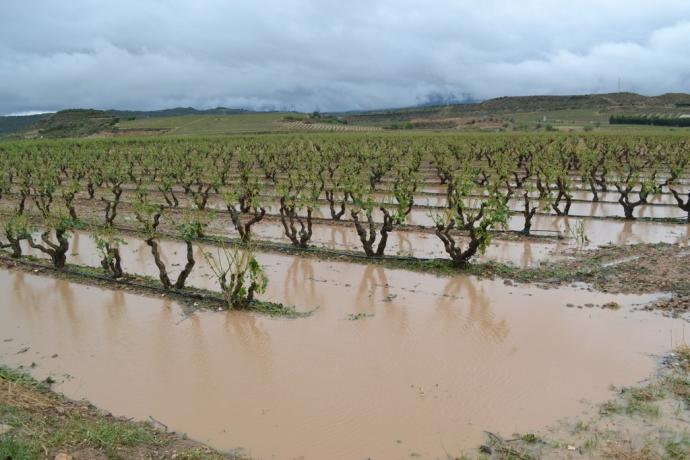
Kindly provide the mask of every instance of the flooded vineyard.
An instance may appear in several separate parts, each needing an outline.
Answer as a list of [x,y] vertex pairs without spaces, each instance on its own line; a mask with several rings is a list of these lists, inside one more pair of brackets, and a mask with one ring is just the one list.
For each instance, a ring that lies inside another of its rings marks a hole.
[[[0,335],[4,342],[0,359],[9,366],[38,364],[33,372],[39,379],[51,375],[60,382],[54,388],[74,399],[85,398],[108,411],[144,420],[153,419],[222,450],[241,448],[255,458],[400,458],[416,453],[427,459],[470,450],[482,441],[484,426],[507,433],[519,430],[534,430],[580,411],[583,398],[594,404],[607,398],[610,384],[623,385],[643,379],[654,367],[654,354],[664,352],[672,337],[682,337],[684,325],[652,313],[630,311],[633,305],[650,301],[654,296],[616,296],[571,289],[548,290],[505,286],[502,281],[480,281],[464,275],[445,279],[399,271],[337,263],[273,260],[271,275],[285,274],[274,278],[268,297],[317,309],[311,317],[296,320],[274,319],[244,312],[198,312],[187,317],[174,301],[91,287],[20,272],[0,271],[0,284],[5,300],[0,311]],[[603,310],[599,306],[612,300],[622,304],[622,311]],[[597,308],[566,308],[566,303],[597,304]],[[353,315],[367,316],[353,321]]]
[[[538,238],[503,238],[499,233],[487,247],[484,253],[476,255],[478,260],[497,261],[523,267],[530,267],[558,256],[564,251],[583,244],[577,241],[579,231],[586,238],[585,247],[594,247],[613,244],[622,245],[645,243],[663,243],[687,245],[690,234],[690,224],[639,220],[629,221],[618,219],[593,219],[586,217],[546,215],[535,215],[532,219],[532,233]],[[422,258],[443,258],[445,254],[444,246],[431,230],[433,219],[429,210],[414,209],[407,218],[408,228],[402,227],[391,233],[386,251],[388,255]],[[360,251],[362,246],[352,221],[346,215],[338,222],[330,222],[328,207],[321,207],[314,210],[314,217],[322,219],[313,223],[310,241],[314,246],[344,251]],[[277,212],[274,208],[274,219],[270,215],[254,226],[253,231],[259,240],[289,244]],[[210,234],[235,238],[239,236],[227,212],[219,204],[215,209],[216,213],[208,228]],[[133,206],[128,203],[121,203],[115,222],[127,227],[137,226]],[[524,217],[516,213],[507,223],[505,229],[519,234],[524,226]],[[101,203],[85,201],[81,209],[87,215],[100,216],[103,212]],[[169,214],[181,217],[185,209],[171,209]],[[0,201],[0,209],[11,210],[11,203]],[[373,212],[374,219],[380,219],[380,213]],[[169,217],[173,223],[177,217]],[[32,210],[32,205],[28,203],[27,208]]]
[[0,295],[0,368],[31,375],[72,400],[87,400],[103,411],[184,435],[222,453],[260,459],[453,458],[475,454],[490,433],[544,433],[558,422],[598,408],[618,388],[639,384],[659,369],[661,357],[685,341],[690,303],[687,142],[673,135],[635,139],[614,135],[482,136],[360,133],[344,136],[261,136],[141,140],[36,141],[0,144]]

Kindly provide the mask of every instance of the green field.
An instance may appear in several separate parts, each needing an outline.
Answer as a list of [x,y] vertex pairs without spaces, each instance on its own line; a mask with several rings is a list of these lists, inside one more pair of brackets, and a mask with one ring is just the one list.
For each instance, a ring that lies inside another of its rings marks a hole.
[[288,131],[287,127],[281,126],[278,122],[289,113],[279,112],[271,112],[269,113],[257,113],[230,115],[192,115],[168,117],[145,118],[121,121],[118,125],[119,130],[167,130],[162,134],[169,135],[208,135],[277,132]]
[[[161,135],[208,135],[301,132],[314,131],[315,126],[308,130],[303,126],[282,123],[285,116],[294,115],[294,113],[279,112],[229,115],[191,115],[167,117],[144,118],[122,121],[118,125],[119,130],[161,130]],[[688,128],[678,128],[636,125],[609,125],[609,116],[621,112],[610,109],[564,109],[558,110],[505,113],[499,115],[508,125],[504,131],[543,131],[548,127],[562,131],[581,131],[586,128],[606,132],[640,132],[655,133],[683,130]],[[384,118],[351,125],[363,127],[370,126],[375,127],[388,126],[397,122],[398,114],[391,114],[390,118]]]

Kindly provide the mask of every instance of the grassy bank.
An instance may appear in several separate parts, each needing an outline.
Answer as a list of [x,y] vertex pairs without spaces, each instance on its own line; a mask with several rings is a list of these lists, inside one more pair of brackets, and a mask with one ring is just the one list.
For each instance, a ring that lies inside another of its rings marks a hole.
[[478,458],[493,459],[541,459],[556,458],[589,459],[593,458],[629,460],[686,459],[690,457],[690,347],[681,346],[663,359],[657,374],[638,386],[614,389],[617,393],[613,399],[596,408],[592,408],[588,416],[571,420],[565,420],[548,430],[545,434],[513,434],[509,439],[492,433],[487,433],[487,443],[480,448]]
[[125,459],[174,458],[179,460],[208,459],[240,459],[239,455],[218,453],[181,435],[162,431],[146,423],[129,421],[106,414],[87,403],[71,401],[50,390],[49,382],[39,382],[21,372],[0,367],[0,459],[25,460],[44,458],[65,460],[70,459]]

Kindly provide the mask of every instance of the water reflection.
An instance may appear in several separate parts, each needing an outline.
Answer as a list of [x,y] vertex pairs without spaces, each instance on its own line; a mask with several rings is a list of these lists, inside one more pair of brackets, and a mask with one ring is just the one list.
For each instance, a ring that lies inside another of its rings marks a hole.
[[411,240],[409,235],[405,232],[397,232],[398,242],[398,252],[402,255],[412,257],[414,256],[414,252]]
[[630,221],[625,221],[622,226],[621,230],[619,231],[617,240],[619,245],[626,244],[631,238],[633,234],[633,223]]
[[[546,291],[465,277],[443,278],[374,266],[363,267],[335,262],[293,260],[284,256],[271,256],[273,299],[315,299],[322,307],[309,318],[297,320],[274,319],[245,312],[199,312],[187,317],[173,301],[79,285],[26,273],[0,271],[0,289],[7,301],[0,304],[0,338],[14,340],[0,343],[0,360],[9,366],[36,362],[35,377],[58,376],[57,390],[77,399],[84,397],[114,413],[146,420],[150,415],[174,429],[223,449],[245,446],[254,457],[320,458],[408,457],[413,451],[428,459],[446,455],[437,440],[442,436],[446,450],[454,455],[477,445],[486,426],[505,433],[539,428],[564,415],[578,413],[583,396],[594,402],[609,398],[608,386],[635,383],[653,370],[654,361],[648,354],[667,350],[669,333],[681,338],[683,323],[645,312],[629,313],[630,305],[652,297],[620,296],[567,289]],[[564,302],[600,304],[613,299],[624,306],[620,311],[566,309]],[[373,316],[350,322],[346,317],[363,311]],[[28,346],[31,351],[18,355],[19,348]],[[80,249],[88,252],[85,238]]]
[[532,249],[532,245],[530,241],[525,240],[523,243],[521,263],[521,267],[527,267],[531,266],[535,262],[535,258]]
[[357,305],[366,313],[375,313],[374,306],[382,301],[390,302],[392,298],[385,271],[382,267],[374,265],[365,265],[362,270],[362,277],[357,289]]
[[317,288],[317,284],[323,281],[316,278],[311,259],[295,257],[291,260],[283,283],[284,289],[283,293],[290,305],[304,305],[308,308],[315,308],[323,304],[323,298],[320,292]]
[[442,296],[437,299],[436,304],[444,313],[449,323],[453,318],[457,319],[461,311],[465,316],[465,323],[464,330],[475,328],[482,332],[479,336],[500,344],[507,336],[509,331],[506,322],[495,318],[488,296],[484,290],[484,286],[472,277],[452,277],[445,284]]

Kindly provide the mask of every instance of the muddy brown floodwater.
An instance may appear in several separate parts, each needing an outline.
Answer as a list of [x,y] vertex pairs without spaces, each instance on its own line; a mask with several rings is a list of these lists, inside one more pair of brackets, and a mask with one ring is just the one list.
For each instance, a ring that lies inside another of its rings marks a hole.
[[[482,440],[482,429],[507,433],[540,429],[563,416],[576,415],[583,409],[582,399],[598,403],[610,397],[609,385],[633,384],[649,375],[655,367],[654,353],[662,353],[683,336],[685,323],[648,312],[631,311],[633,304],[652,300],[655,296],[627,296],[596,293],[574,288],[546,290],[463,276],[447,278],[370,266],[274,257],[268,269],[271,283],[266,297],[297,305],[301,309],[319,307],[310,318],[290,320],[239,312],[198,312],[186,318],[181,308],[170,300],[81,285],[28,273],[0,270],[0,362],[10,366],[37,364],[31,371],[40,380],[51,374],[58,382],[54,388],[72,398],[84,398],[113,413],[143,419],[152,417],[173,429],[223,450],[241,447],[256,458],[346,459],[371,457],[377,459],[406,458],[415,453],[424,458],[444,458],[473,450]],[[602,304],[613,300],[623,305],[617,312],[596,307],[567,308],[565,304]],[[356,321],[347,317],[358,314],[365,317]]]

